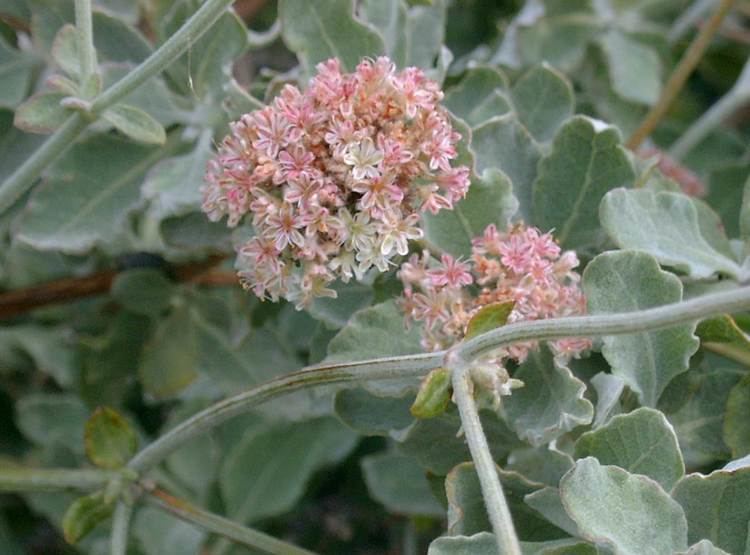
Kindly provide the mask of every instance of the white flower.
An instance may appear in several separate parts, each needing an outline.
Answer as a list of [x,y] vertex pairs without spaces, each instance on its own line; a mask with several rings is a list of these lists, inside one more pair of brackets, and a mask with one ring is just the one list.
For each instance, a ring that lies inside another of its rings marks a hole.
[[416,215],[411,215],[404,219],[398,218],[390,218],[382,224],[380,232],[382,237],[381,248],[381,253],[385,256],[389,256],[395,248],[396,252],[400,255],[405,256],[408,252],[408,241],[422,238],[424,232],[418,226],[419,217]]
[[371,138],[367,137],[358,143],[352,143],[348,145],[345,151],[343,159],[346,164],[352,166],[352,176],[358,181],[370,178],[377,178],[380,174],[377,167],[383,159],[383,152],[376,148]]

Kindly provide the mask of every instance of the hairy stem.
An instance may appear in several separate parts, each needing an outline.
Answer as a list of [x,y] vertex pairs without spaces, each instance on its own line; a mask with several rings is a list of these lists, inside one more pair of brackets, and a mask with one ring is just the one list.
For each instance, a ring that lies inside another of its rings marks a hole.
[[454,397],[460,416],[463,429],[479,480],[487,512],[491,522],[499,553],[506,555],[521,555],[521,549],[512,518],[498,475],[495,463],[490,450],[472,394],[473,389],[470,373],[470,365],[458,357],[451,351],[446,357],[446,365],[451,372]]
[[117,472],[95,469],[40,469],[11,467],[9,468],[0,468],[0,492],[39,491],[80,490],[86,491],[102,487],[113,478],[117,476]]
[[636,150],[653,131],[669,109],[677,95],[682,89],[687,79],[699,62],[708,46],[713,36],[735,0],[721,0],[721,2],[711,17],[701,29],[688,48],[667,82],[659,99],[645,117],[643,121],[628,140],[626,146],[632,150]]
[[110,538],[110,555],[126,555],[127,551],[130,523],[134,509],[133,505],[121,499],[117,504],[113,515],[112,528]]
[[146,488],[148,502],[189,523],[195,524],[209,531],[229,539],[237,543],[271,555],[314,555],[312,552],[275,538],[264,533],[244,526],[218,515],[203,510],[182,499],[177,498],[158,488]]
[[89,79],[96,71],[96,53],[93,42],[92,9],[91,4],[91,0],[75,0],[75,11],[76,27],[78,32],[80,61],[81,66],[80,85],[85,87]]
[[308,387],[371,380],[397,379],[412,376],[420,376],[441,364],[444,352],[403,356],[349,363],[313,366],[275,379],[262,385],[219,402],[195,415],[169,431],[137,454],[130,462],[128,466],[138,472],[146,471],[187,441],[217,426],[233,417],[250,411],[259,404],[284,394]]
[[0,212],[4,211],[33,186],[35,181],[49,164],[66,150],[87,126],[97,115],[127,95],[151,77],[159,73],[182,54],[214,24],[233,0],[207,0],[185,23],[182,27],[144,61],[112,86],[104,91],[92,101],[87,119],[78,113],[74,114],[0,186]]

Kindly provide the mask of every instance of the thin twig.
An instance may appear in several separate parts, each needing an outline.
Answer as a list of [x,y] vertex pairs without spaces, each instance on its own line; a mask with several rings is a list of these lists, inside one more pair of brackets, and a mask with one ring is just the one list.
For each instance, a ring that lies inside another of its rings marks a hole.
[[209,531],[222,536],[242,545],[273,555],[315,555],[314,553],[251,528],[246,527],[221,516],[204,510],[191,504],[185,500],[173,496],[167,492],[157,487],[144,487],[148,502],[189,523],[197,525]]
[[81,71],[80,78],[80,83],[82,90],[84,90],[90,78],[96,71],[96,51],[94,47],[93,38],[92,9],[91,0],[75,0],[75,7],[76,29],[78,33],[79,43],[79,51]]
[[654,130],[671,106],[674,100],[682,89],[687,79],[701,59],[713,36],[735,0],[721,0],[720,4],[711,17],[701,29],[688,48],[667,82],[658,101],[647,114],[642,122],[628,140],[626,146],[632,150],[637,149]]
[[[52,281],[32,287],[0,293],[0,319],[8,318],[20,315],[36,308],[63,302],[68,302],[108,292],[118,274],[117,270],[106,270],[87,276],[61,279]],[[204,285],[229,285],[229,272],[217,273],[208,271],[223,260],[224,256],[215,256],[201,262],[185,264],[172,268],[171,272],[177,282],[194,282]],[[236,276],[231,274],[237,283]]]
[[88,491],[103,487],[111,480],[120,475],[115,472],[98,469],[48,469],[17,467],[0,467],[0,492],[81,490]]

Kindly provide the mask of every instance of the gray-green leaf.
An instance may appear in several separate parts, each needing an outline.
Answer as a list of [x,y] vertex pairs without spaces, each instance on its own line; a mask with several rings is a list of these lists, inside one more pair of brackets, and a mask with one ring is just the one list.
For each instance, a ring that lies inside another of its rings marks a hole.
[[[590,312],[594,314],[635,311],[670,303],[679,302],[682,298],[682,286],[680,280],[672,274],[662,271],[654,258],[645,253],[634,251],[616,251],[599,254],[585,269],[583,279],[583,289],[586,295]],[[603,338],[602,353],[612,367],[612,373],[622,378],[631,389],[637,393],[642,404],[654,407],[667,384],[677,375],[687,370],[690,358],[698,348],[699,342],[693,334],[696,324],[686,324],[663,330],[607,337]]]
[[543,142],[551,139],[561,124],[573,114],[574,100],[572,87],[565,76],[547,64],[543,63],[531,69],[515,82],[511,92],[515,111],[520,121],[537,141]]
[[138,108],[123,104],[117,104],[105,110],[102,114],[102,118],[111,124],[119,131],[136,141],[148,144],[163,144],[166,140],[166,134],[164,129],[159,122],[158,122],[146,112]]
[[54,92],[44,92],[33,95],[18,107],[14,116],[14,125],[25,132],[45,134],[52,132],[62,125],[73,112],[64,107],[60,103],[67,95],[62,93]]

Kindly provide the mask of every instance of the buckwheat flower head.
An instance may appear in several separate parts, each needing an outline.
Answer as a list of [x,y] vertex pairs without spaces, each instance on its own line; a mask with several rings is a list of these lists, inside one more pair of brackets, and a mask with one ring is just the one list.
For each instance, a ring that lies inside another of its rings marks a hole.
[[374,266],[381,272],[394,265],[393,258],[408,253],[408,241],[422,237],[419,213],[449,209],[468,192],[469,168],[452,165],[460,135],[453,130],[448,112],[438,104],[443,96],[437,84],[413,67],[399,72],[387,57],[361,61],[354,73],[342,73],[339,61],[334,58],[317,65],[317,74],[304,92],[288,84],[269,106],[245,115],[231,124],[231,132],[223,141],[215,158],[208,163],[202,208],[214,222],[226,216],[229,227],[237,226],[246,216],[253,226],[256,235],[237,250],[241,283],[262,298],[294,300],[300,308],[317,296],[336,296],[328,286],[334,279],[359,279]]
[[[550,233],[542,233],[536,228],[518,224],[501,233],[493,224],[487,227],[482,236],[473,239],[471,259],[464,261],[445,254],[437,261],[429,253],[415,254],[400,267],[399,276],[405,286],[400,304],[408,325],[415,321],[422,322],[422,345],[427,350],[446,349],[462,339],[470,320],[481,308],[494,303],[514,303],[507,322],[514,322],[584,314],[586,308],[585,299],[580,288],[580,276],[574,269],[580,264],[574,251],[563,252]],[[526,359],[530,350],[537,347],[537,342],[526,342],[498,349],[478,362],[484,368],[493,366],[506,384],[508,377],[504,362],[509,359],[519,363]],[[588,339],[571,338],[548,342],[558,361],[564,362],[590,348],[592,343]]]

